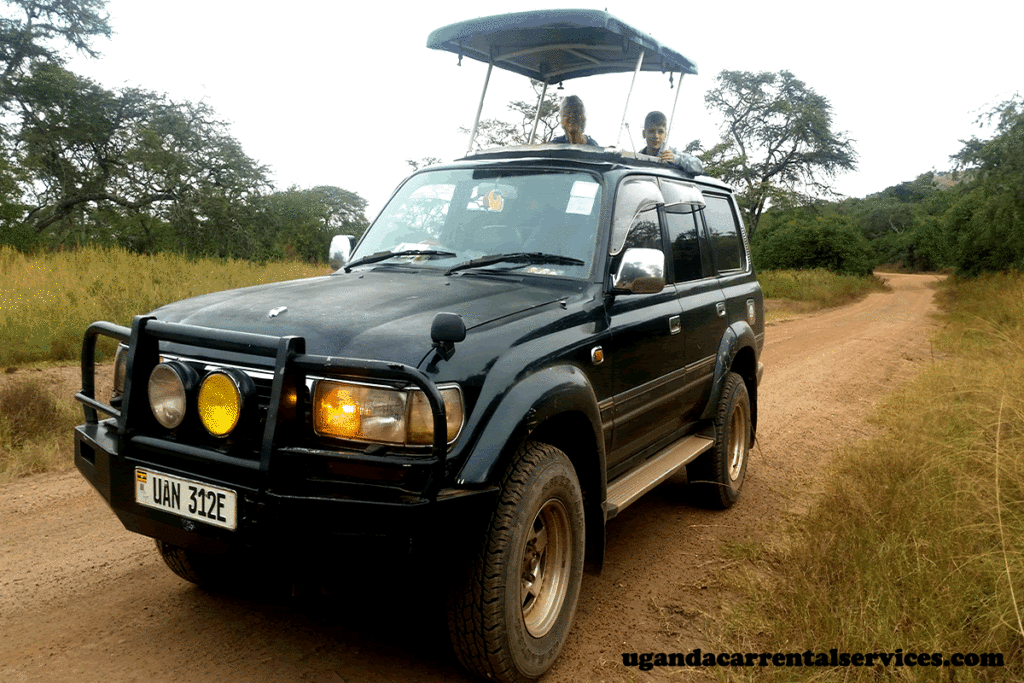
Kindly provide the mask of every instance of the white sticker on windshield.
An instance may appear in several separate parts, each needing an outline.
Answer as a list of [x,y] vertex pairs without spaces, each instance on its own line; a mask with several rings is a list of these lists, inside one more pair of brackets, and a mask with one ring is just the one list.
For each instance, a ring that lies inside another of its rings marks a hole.
[[587,181],[575,181],[572,187],[569,200],[566,207],[566,213],[573,214],[589,215],[592,211],[598,189],[598,183]]

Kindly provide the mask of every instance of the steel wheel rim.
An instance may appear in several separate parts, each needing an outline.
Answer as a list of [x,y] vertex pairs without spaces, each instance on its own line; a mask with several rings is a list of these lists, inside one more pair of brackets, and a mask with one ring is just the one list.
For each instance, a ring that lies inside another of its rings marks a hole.
[[730,426],[729,461],[729,468],[728,473],[731,482],[736,482],[740,477],[748,450],[749,430],[746,405],[738,405],[733,413]]
[[570,569],[570,550],[572,542],[568,512],[563,503],[556,499],[549,499],[541,507],[528,531],[523,551],[521,579],[521,600],[522,616],[527,630],[532,637],[539,638],[547,634],[556,622],[561,611],[568,588]]

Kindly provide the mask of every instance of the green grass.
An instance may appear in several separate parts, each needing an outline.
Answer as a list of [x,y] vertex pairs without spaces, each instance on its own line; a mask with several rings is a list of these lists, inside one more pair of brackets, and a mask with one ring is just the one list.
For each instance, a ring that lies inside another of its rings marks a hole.
[[766,323],[777,322],[807,313],[852,303],[875,291],[884,291],[888,289],[883,279],[873,275],[869,276],[840,275],[824,269],[807,270],[767,270],[758,272],[758,279],[762,287],[766,301]]
[[0,245],[0,367],[51,361],[66,361],[78,358],[84,329],[93,321],[102,319],[128,326],[134,316],[176,300],[220,290],[329,273],[327,267],[295,263],[270,263],[262,265],[236,260],[191,259],[173,254],[142,256],[115,249],[86,249],[29,256]]
[[887,289],[883,280],[875,276],[858,276],[837,274],[823,269],[811,270],[783,270],[758,272],[758,279],[761,285],[766,299],[787,299],[793,301],[810,302],[824,308],[846,304],[858,299],[874,291],[883,291]]
[[721,639],[737,651],[780,652],[835,648],[848,652],[879,652],[1002,653],[1006,668],[843,667],[835,669],[771,667],[728,671],[728,680],[817,681],[991,681],[1024,680],[1024,629],[1020,614],[1024,600],[1024,277],[1003,275],[972,281],[950,281],[939,290],[947,324],[935,343],[952,358],[928,370],[878,407],[875,419],[885,435],[841,453],[824,494],[796,524],[786,542],[759,551],[748,572],[736,579],[740,608],[723,620]]

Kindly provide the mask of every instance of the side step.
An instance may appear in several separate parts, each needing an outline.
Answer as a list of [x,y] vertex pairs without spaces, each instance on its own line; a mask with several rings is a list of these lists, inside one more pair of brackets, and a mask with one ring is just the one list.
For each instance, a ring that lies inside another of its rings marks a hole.
[[637,468],[623,475],[608,485],[605,512],[606,520],[611,519],[650,490],[667,479],[684,466],[712,447],[714,443],[714,439],[694,434],[670,445],[644,462]]

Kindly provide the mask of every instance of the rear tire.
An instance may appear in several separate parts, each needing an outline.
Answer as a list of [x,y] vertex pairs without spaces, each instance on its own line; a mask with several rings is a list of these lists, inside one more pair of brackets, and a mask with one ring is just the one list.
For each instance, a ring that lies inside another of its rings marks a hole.
[[714,416],[716,439],[713,447],[687,466],[687,476],[697,501],[707,507],[721,509],[729,508],[737,501],[745,476],[753,434],[750,402],[745,383],[740,375],[730,372],[727,376],[721,397]]
[[450,591],[448,605],[449,634],[457,656],[464,667],[483,677],[508,683],[520,683],[536,680],[548,670],[561,651],[573,621],[583,570],[585,533],[582,494],[574,468],[564,452],[551,445],[528,441],[519,449],[502,481],[499,499],[479,551],[475,555],[465,576]]

